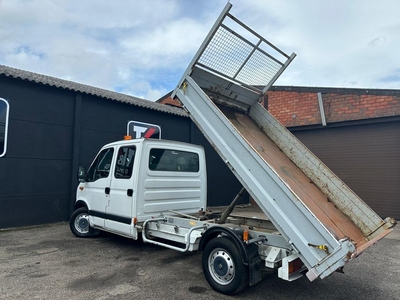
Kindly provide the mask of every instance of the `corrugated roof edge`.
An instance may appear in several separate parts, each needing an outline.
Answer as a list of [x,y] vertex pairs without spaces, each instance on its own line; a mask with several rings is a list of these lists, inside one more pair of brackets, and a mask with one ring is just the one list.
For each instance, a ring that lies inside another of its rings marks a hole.
[[69,90],[86,94],[92,95],[111,100],[126,103],[145,108],[180,116],[188,117],[188,114],[183,109],[175,107],[169,106],[143,99],[95,87],[70,81],[53,77],[19,69],[6,66],[0,64],[0,75],[4,75],[8,77],[16,78],[41,84]]

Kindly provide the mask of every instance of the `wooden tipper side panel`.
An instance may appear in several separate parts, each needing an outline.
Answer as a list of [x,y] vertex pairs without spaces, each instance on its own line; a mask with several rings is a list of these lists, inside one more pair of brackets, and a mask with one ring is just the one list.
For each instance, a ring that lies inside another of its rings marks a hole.
[[[198,126],[238,179],[252,196],[277,229],[294,248],[309,269],[309,279],[313,280],[318,277],[324,278],[346,263],[355,249],[355,245],[346,239],[339,239],[329,232],[326,228],[295,194],[273,169],[262,158],[244,138],[241,134],[196,83],[193,79],[188,76],[185,84],[182,88],[177,90],[177,96],[185,105],[192,119]],[[312,245],[326,245],[328,252],[316,248]]]
[[247,115],[237,112],[226,110],[222,110],[225,115],[242,136],[249,144],[278,175],[297,196],[338,240],[348,237],[358,246],[366,242],[364,235],[359,228],[355,226],[353,222],[330,202],[327,198],[312,182],[268,137],[257,126]]
[[[364,237],[364,242],[352,239],[351,235],[348,236],[356,246],[356,254],[360,254],[364,250],[391,232],[396,223],[394,219],[389,217],[383,220],[356,194],[316,156],[295,137],[266,110],[260,104],[254,103],[249,111],[248,115],[263,132],[310,180],[320,191],[327,201],[334,204],[334,207],[350,220],[360,230]],[[341,220],[336,214],[332,214],[331,220],[340,224]],[[328,209],[327,214],[331,212]]]
[[205,39],[186,70],[172,95],[179,98],[192,119],[234,174],[243,185],[277,229],[298,254],[309,270],[306,275],[311,280],[328,276],[362,251],[387,234],[395,224],[394,220],[383,220],[378,216],[314,155],[262,107],[258,102],[262,96],[292,61],[296,54],[288,55],[230,14],[231,3],[228,3]]

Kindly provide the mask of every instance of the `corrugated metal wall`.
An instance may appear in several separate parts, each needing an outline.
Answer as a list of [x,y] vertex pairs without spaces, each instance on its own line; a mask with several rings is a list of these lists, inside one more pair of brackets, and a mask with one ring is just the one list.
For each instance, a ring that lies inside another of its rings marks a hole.
[[298,131],[292,130],[295,135],[352,189],[374,210],[382,217],[393,217],[400,221],[400,121],[396,121],[331,127]]
[[207,155],[208,181],[208,203],[213,206],[229,204],[242,186],[189,118],[149,109],[103,98],[5,76],[0,76],[0,96],[10,103],[10,111],[7,154],[0,158],[0,228],[27,226],[68,220],[73,205],[77,183],[77,169],[79,165],[88,166],[102,145],[121,139],[126,133],[127,122],[133,120],[161,125],[163,138],[200,144],[204,146]]

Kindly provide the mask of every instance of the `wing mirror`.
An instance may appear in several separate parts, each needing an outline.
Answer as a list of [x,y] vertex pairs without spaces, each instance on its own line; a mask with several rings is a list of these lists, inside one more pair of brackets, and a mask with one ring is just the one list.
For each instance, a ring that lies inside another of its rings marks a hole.
[[86,180],[86,168],[81,166],[79,166],[78,171],[78,181],[84,183]]

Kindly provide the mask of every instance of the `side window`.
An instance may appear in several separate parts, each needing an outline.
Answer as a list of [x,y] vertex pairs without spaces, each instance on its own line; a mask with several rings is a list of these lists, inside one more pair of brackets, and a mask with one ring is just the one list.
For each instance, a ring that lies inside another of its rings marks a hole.
[[87,173],[87,180],[88,182],[92,182],[102,178],[106,178],[109,176],[114,149],[112,148],[108,148],[110,149],[105,149],[100,152],[90,167]]
[[116,179],[127,179],[131,178],[132,174],[133,167],[136,149],[136,147],[134,146],[130,146],[128,147],[120,147],[118,151],[117,160],[114,175]]
[[1,98],[0,99],[0,157],[4,156],[6,154],[7,142],[7,135],[8,121],[9,109],[9,105],[7,101]]
[[199,157],[197,153],[188,152],[184,151],[177,150],[161,149],[151,149],[149,159],[149,169],[153,171],[162,171],[185,172],[199,172]]

